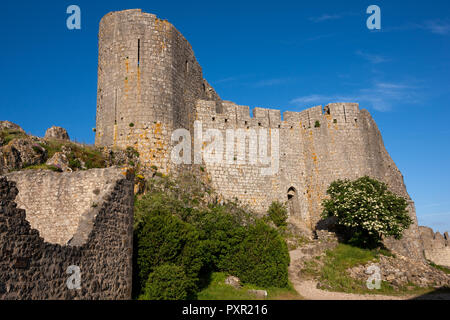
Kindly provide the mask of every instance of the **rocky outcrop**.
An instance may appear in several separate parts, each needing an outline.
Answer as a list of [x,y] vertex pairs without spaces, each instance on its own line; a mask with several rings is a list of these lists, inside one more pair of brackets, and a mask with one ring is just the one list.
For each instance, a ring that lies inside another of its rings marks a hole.
[[402,256],[394,257],[380,256],[379,261],[365,265],[361,265],[348,270],[351,277],[365,282],[373,272],[367,272],[369,266],[374,265],[379,268],[381,276],[381,280],[386,281],[395,288],[406,287],[412,284],[416,286],[424,288],[435,287],[435,288],[450,287],[450,276],[442,271],[439,270],[424,263],[412,260]]
[[9,121],[0,121],[0,131],[7,130],[11,130],[23,132],[25,131],[18,125]]
[[448,232],[445,232],[443,236],[440,232],[435,233],[430,227],[419,226],[421,238],[423,243],[425,258],[438,265],[450,267],[450,240]]
[[[130,299],[132,286],[133,186],[133,177],[117,168],[110,168],[66,173],[56,173],[49,171],[29,171],[17,172],[6,177],[0,177],[0,300],[22,299]],[[56,212],[51,209],[59,208]]]
[[11,171],[19,170],[28,166],[37,165],[41,164],[46,161],[47,155],[47,151],[40,145],[30,138],[21,138],[12,140],[9,144],[0,148],[0,174],[4,174]]
[[44,139],[53,139],[71,141],[67,132],[64,128],[55,126],[50,127],[52,128],[47,129]]

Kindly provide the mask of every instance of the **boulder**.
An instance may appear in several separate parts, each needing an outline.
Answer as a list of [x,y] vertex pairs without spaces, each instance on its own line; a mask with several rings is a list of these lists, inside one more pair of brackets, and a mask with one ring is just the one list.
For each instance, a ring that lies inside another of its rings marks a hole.
[[52,166],[56,167],[60,169],[65,172],[72,172],[72,170],[69,166],[69,162],[67,156],[62,152],[56,152],[51,158],[47,160],[46,164]]
[[240,279],[234,276],[228,276],[225,280],[225,284],[229,285],[237,289],[239,289],[241,286]]
[[266,290],[256,290],[250,289],[252,290],[248,290],[248,293],[253,295],[260,299],[266,299],[268,294]]
[[64,128],[55,126],[50,127],[52,128],[47,129],[44,139],[51,139],[64,140],[71,141],[67,132]]

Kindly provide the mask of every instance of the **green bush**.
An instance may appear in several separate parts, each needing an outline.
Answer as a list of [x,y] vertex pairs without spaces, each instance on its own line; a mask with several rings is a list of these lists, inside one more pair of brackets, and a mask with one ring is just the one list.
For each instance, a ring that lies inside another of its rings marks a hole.
[[268,215],[269,217],[274,223],[277,227],[285,226],[287,225],[288,213],[285,205],[277,201],[274,201],[270,206],[268,210]]
[[321,126],[319,121],[317,119],[315,122],[315,126],[314,124],[315,128],[319,128]]
[[172,264],[163,264],[163,265],[156,267],[154,271],[149,276],[144,291],[143,295],[140,296],[140,299],[145,300],[184,300],[188,298],[190,288],[192,285],[191,281],[187,276],[183,268]]
[[333,216],[337,218],[337,225],[341,227],[347,236],[347,241],[351,244],[362,247],[373,248],[381,245],[382,238],[392,236],[399,240],[402,236],[403,231],[411,225],[412,221],[407,212],[407,203],[405,199],[392,193],[388,188],[386,184],[366,176],[353,181],[345,180],[339,180],[332,183],[326,193],[331,197],[323,201],[324,210],[322,216],[324,218]]
[[227,260],[229,265],[227,272],[238,277],[245,283],[249,283],[264,287],[274,286],[275,287],[283,288],[288,286],[288,268],[290,261],[288,249],[285,242],[276,230],[259,220],[253,225],[248,226],[246,231],[242,240],[236,249],[232,249]]
[[144,288],[149,275],[159,266],[166,263],[171,263],[179,266],[183,268],[187,276],[194,282],[198,280],[200,270],[203,263],[198,231],[190,225],[182,221],[176,216],[168,214],[146,215],[138,226],[135,233],[136,237],[135,241],[136,243],[138,271],[138,275],[141,288]]
[[206,185],[192,177],[179,177],[175,180],[169,177],[147,181],[146,194],[137,197],[135,204],[135,232],[134,249],[135,294],[143,294],[149,277],[159,267],[166,264],[171,264],[182,268],[190,284],[187,291],[189,298],[195,297],[205,279],[209,279],[209,275],[214,272],[224,272],[240,277],[243,282],[256,285],[266,285],[272,287],[286,287],[289,258],[287,246],[276,229],[271,227],[235,202],[220,204],[213,200],[212,192]]

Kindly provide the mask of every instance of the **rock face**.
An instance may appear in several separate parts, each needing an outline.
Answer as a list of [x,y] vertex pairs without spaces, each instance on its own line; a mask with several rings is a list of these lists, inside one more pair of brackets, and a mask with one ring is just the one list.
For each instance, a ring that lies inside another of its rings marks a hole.
[[420,226],[421,240],[422,238],[424,249],[425,258],[438,265],[450,267],[450,240],[448,232],[443,235],[438,232],[436,234],[431,228]]
[[[133,223],[133,180],[131,175],[126,176],[119,168],[108,168],[72,173],[57,173],[49,171],[30,171],[16,172],[6,177],[0,177],[0,300],[7,299],[130,299],[132,286],[132,245]],[[76,268],[81,272],[79,288],[67,285],[78,283],[70,278]]]
[[69,141],[70,140],[69,136],[67,132],[64,128],[55,126],[50,127],[52,128],[47,129],[44,139],[53,139],[64,140]]
[[21,139],[15,139],[7,145],[0,148],[0,174],[4,174],[10,171],[19,170],[27,166],[42,164],[46,159],[47,155],[47,151],[41,146],[33,140],[29,138],[25,138]]

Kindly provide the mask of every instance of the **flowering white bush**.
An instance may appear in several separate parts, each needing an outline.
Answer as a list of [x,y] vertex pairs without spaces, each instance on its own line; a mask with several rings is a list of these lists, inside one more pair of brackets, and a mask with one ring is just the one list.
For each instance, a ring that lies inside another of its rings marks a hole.
[[326,192],[331,198],[323,200],[323,218],[336,216],[337,220],[337,225],[343,227],[350,234],[349,241],[357,245],[370,246],[378,246],[381,242],[382,237],[391,236],[400,239],[404,230],[411,225],[412,221],[407,212],[407,203],[405,199],[389,191],[386,184],[366,176],[353,181],[347,180],[338,180],[332,183]]

